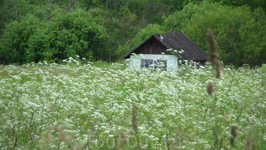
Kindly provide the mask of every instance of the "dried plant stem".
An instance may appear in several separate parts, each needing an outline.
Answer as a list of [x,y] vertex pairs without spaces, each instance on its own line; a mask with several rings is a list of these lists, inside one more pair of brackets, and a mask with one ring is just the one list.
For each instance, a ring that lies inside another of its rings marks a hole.
[[136,112],[136,108],[135,104],[132,104],[132,127],[134,132],[137,133],[138,129],[137,124]]
[[219,60],[219,54],[216,46],[217,44],[216,40],[215,39],[211,30],[209,29],[207,29],[207,39],[208,43],[209,55],[209,60],[211,64],[214,68],[216,72],[216,78],[220,78],[221,76],[221,64]]

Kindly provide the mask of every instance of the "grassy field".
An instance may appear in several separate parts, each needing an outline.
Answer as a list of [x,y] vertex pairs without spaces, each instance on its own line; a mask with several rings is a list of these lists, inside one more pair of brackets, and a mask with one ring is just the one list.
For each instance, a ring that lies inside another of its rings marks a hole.
[[[260,68],[255,68],[244,67],[236,69],[224,67],[221,79],[215,79],[215,72],[210,65],[197,69],[192,66],[186,65],[180,66],[178,73],[162,72],[151,72],[150,70],[136,71],[128,69],[125,62],[108,64],[103,62],[98,62],[82,64],[74,59],[67,59],[64,64],[33,63],[22,66],[11,65],[5,66],[0,66],[0,136],[0,149],[42,149],[46,150],[67,149],[169,149],[195,150],[202,149],[244,149],[249,150],[253,149],[266,150],[266,73],[262,73]],[[215,86],[212,96],[207,94],[206,86],[209,82]]]

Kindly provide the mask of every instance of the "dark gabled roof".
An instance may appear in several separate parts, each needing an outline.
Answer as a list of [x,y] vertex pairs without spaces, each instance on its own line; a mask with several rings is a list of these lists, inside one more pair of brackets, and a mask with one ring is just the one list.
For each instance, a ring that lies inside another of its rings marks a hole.
[[204,61],[207,60],[207,55],[192,41],[183,33],[181,32],[170,32],[172,33],[156,34],[152,35],[141,43],[136,47],[123,56],[122,59],[127,58],[136,50],[142,45],[146,43],[148,41],[153,38],[155,38],[162,44],[167,48],[174,48],[172,49],[179,51],[179,50],[183,50],[185,51],[181,54],[180,54],[184,60],[185,60]]

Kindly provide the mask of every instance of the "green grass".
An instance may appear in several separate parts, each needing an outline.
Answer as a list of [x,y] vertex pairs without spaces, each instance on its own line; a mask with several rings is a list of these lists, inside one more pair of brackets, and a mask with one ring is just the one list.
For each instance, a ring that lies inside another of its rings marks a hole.
[[[79,63],[71,61],[64,64],[51,64],[43,63],[20,66],[0,66],[0,119],[0,149],[106,149],[209,149],[266,149],[266,74],[259,69],[241,68],[236,69],[225,67],[221,79],[214,78],[215,74],[212,68],[208,65],[199,69],[189,66],[180,66],[178,73],[162,72],[152,72],[145,70],[138,72],[128,69],[125,62],[111,64],[102,62],[86,63]],[[210,82],[214,84],[214,91],[212,97],[206,93],[206,85]]]

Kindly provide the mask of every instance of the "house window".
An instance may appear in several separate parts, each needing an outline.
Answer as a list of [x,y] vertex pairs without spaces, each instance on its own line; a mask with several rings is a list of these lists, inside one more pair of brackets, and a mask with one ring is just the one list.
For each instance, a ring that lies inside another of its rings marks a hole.
[[162,72],[163,71],[167,71],[167,60],[153,59],[141,59],[141,68],[152,68],[153,70],[157,70],[155,69],[160,68]]

